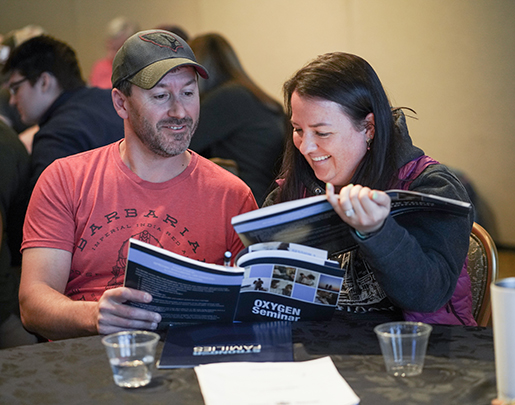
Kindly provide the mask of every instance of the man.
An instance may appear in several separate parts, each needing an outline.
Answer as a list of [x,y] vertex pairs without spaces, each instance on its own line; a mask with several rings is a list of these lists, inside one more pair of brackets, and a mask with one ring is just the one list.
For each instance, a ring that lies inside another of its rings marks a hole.
[[34,136],[32,148],[32,173],[30,183],[32,188],[43,170],[56,159],[109,144],[123,137],[123,123],[113,107],[109,91],[95,88],[86,88],[74,50],[66,44],[46,35],[40,35],[24,42],[13,50],[2,71],[9,74],[8,85],[11,94],[10,104],[16,107],[24,124],[29,125],[39,125],[39,130]]
[[126,301],[151,302],[152,298],[148,293],[122,287],[129,238],[137,238],[197,260],[222,264],[225,251],[237,252],[244,247],[231,225],[231,217],[257,208],[252,192],[240,179],[210,161],[187,149],[198,122],[200,109],[197,76],[208,78],[206,70],[196,62],[195,56],[185,41],[167,31],[151,30],[138,33],[128,39],[113,60],[112,97],[116,112],[124,119],[125,138],[108,146],[55,161],[42,175],[31,197],[24,230],[22,273],[20,300],[22,320],[28,329],[50,339],[55,339],[99,333],[104,334],[129,329],[155,329],[161,318],[159,314],[124,305]]

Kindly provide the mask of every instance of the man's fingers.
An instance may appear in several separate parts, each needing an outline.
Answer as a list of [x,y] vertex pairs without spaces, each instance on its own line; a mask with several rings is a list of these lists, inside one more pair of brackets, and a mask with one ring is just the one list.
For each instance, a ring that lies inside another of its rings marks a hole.
[[125,287],[121,287],[109,290],[106,290],[103,297],[113,301],[117,303],[122,303],[128,301],[138,302],[143,303],[149,303],[152,301],[152,297],[149,293],[142,291],[129,288]]
[[151,295],[145,292],[124,287],[120,287],[105,292],[98,303],[98,312],[97,327],[100,334],[113,333],[114,330],[139,329],[156,329],[158,324],[162,320],[161,314],[124,304],[128,301],[143,303],[149,303],[152,299]]

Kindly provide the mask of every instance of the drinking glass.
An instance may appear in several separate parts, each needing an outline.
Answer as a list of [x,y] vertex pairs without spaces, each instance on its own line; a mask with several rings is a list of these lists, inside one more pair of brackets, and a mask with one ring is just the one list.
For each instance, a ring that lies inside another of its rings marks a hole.
[[418,322],[410,322],[405,321],[385,323],[377,326],[373,329],[378,337],[387,372],[391,375],[403,377],[415,376],[421,374],[423,368],[427,346],[429,336],[432,330],[432,326]]
[[158,334],[152,332],[142,331],[127,331],[111,334],[106,336],[101,340],[106,349],[113,374],[114,381],[119,386],[127,388],[135,388],[144,386],[150,383],[155,360],[155,355],[157,344],[160,338]]

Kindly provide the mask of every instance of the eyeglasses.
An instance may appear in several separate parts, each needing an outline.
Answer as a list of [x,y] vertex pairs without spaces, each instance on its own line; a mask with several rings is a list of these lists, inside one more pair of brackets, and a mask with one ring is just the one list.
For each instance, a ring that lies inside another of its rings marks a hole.
[[26,78],[21,79],[12,83],[8,86],[10,94],[13,96],[18,92],[18,90],[22,83],[28,80],[27,76]]

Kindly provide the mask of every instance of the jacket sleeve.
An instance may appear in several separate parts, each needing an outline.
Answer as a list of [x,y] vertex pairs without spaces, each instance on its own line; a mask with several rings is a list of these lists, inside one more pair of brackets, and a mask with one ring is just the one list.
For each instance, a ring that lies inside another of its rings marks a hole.
[[[376,234],[364,241],[356,237],[366,261],[371,265],[378,281],[394,305],[406,310],[424,312],[432,312],[438,310],[451,298],[468,251],[469,239],[474,217],[474,213],[472,209],[468,216],[464,217],[433,211],[427,211],[401,215],[394,218],[388,217],[382,229]],[[470,202],[466,190],[456,177],[444,165],[431,165],[410,185],[410,190]]]

